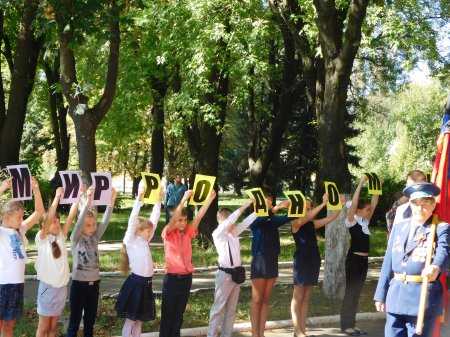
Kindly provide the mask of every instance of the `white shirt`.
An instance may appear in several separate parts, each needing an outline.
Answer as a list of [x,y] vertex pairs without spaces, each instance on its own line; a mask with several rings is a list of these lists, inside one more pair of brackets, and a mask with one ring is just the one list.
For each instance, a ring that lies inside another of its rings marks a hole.
[[[230,226],[234,224],[238,219],[240,215],[239,209],[234,212],[224,221],[219,224],[212,234],[214,242],[218,255],[218,262],[220,267],[227,268],[231,268],[241,266],[240,246],[239,235],[256,220],[257,216],[253,213],[245,218],[244,221],[237,225],[233,232],[229,231]],[[232,256],[233,264],[231,264],[230,251]]]
[[153,277],[154,269],[149,243],[153,237],[159,220],[161,207],[161,203],[156,203],[153,208],[149,221],[153,224],[152,232],[148,241],[136,234],[137,224],[138,224],[137,220],[141,206],[142,207],[143,203],[136,199],[129,220],[127,230],[124,237],[123,242],[125,245],[128,256],[130,269],[132,273],[143,277]]
[[[397,223],[398,223],[407,219],[411,217],[412,213],[411,209],[410,208],[410,203],[408,202],[405,203],[397,207],[393,224],[393,226]],[[407,213],[406,211],[408,207],[409,207],[409,211]],[[404,216],[407,215],[406,217]]]
[[366,219],[359,216],[355,214],[354,216],[354,220],[353,221],[349,221],[346,217],[345,220],[345,224],[347,228],[351,228],[352,227],[358,223],[361,227],[364,234],[369,235],[371,234],[369,228],[369,221]]
[[[35,241],[37,247],[38,255],[35,263],[35,267],[37,274],[37,279],[53,287],[58,288],[64,287],[68,284],[70,276],[70,271],[69,267],[67,250],[65,246],[66,238],[62,232],[57,236],[49,234],[43,239],[41,239],[41,230],[36,234]],[[52,253],[52,242],[56,241],[61,251],[61,256],[56,259]]]
[[27,228],[22,225],[19,230],[19,232],[15,229],[2,226],[0,228],[0,284],[19,284],[24,283],[25,267],[27,261],[27,257],[25,249],[26,242],[25,235]]

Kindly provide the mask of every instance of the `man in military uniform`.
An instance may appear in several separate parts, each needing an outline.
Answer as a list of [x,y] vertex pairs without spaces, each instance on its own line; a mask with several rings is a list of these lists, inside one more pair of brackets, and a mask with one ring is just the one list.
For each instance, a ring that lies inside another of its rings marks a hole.
[[432,215],[436,204],[435,197],[440,193],[440,189],[435,185],[430,183],[418,183],[405,188],[404,195],[409,198],[412,216],[399,222],[394,226],[390,237],[374,299],[377,310],[386,313],[385,337],[409,337],[418,336],[415,332],[419,306],[422,277],[427,277],[430,283],[428,287],[428,299],[425,314],[425,322],[422,337],[427,337],[431,336],[433,325],[437,316],[442,312],[442,286],[438,279],[440,272],[447,269],[449,251],[448,240],[449,225],[444,222],[436,226],[435,247],[431,265],[425,268],[427,249],[431,244],[431,225]]

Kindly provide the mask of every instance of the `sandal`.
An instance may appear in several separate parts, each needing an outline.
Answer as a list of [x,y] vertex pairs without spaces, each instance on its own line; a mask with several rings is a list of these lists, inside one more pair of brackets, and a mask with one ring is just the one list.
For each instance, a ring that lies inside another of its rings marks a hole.
[[368,333],[356,327],[353,329],[359,333],[359,335],[367,335]]
[[349,336],[361,336],[361,332],[359,330],[352,328],[348,328],[342,331],[342,332]]

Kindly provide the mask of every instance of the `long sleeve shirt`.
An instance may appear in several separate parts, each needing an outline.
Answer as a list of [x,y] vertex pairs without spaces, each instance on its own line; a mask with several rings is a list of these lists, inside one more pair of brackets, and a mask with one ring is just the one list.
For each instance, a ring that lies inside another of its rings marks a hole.
[[230,226],[236,223],[240,215],[240,211],[236,210],[224,221],[219,224],[212,234],[214,242],[218,255],[218,262],[220,267],[227,268],[233,268],[241,265],[240,246],[239,235],[255,221],[257,216],[254,212],[248,216],[240,223],[236,227],[233,231],[230,231]]
[[161,203],[156,203],[153,207],[151,215],[149,219],[152,224],[152,230],[148,241],[143,238],[142,236],[136,235],[136,232],[138,224],[138,217],[141,206],[144,204],[138,200],[136,200],[129,218],[128,225],[123,241],[125,245],[128,256],[131,273],[144,277],[152,277],[154,272],[154,267],[149,243],[152,239],[156,230],[159,221],[161,209]]
[[88,208],[86,204],[82,210],[71,236],[71,241],[73,260],[73,264],[72,279],[79,281],[87,281],[91,282],[100,280],[98,245],[101,238],[106,230],[110,220],[113,209],[113,207],[108,206],[106,209],[101,222],[97,224],[97,230],[93,235],[89,236],[82,233],[85,219],[89,208]]

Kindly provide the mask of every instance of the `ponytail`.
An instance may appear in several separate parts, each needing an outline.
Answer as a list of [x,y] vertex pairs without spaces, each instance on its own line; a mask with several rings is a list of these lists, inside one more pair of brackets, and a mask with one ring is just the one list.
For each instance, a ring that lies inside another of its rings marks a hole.
[[121,257],[120,260],[120,271],[125,275],[127,275],[128,274],[130,270],[129,263],[129,258],[127,253],[126,246],[125,244],[122,244],[122,247],[120,253]]

